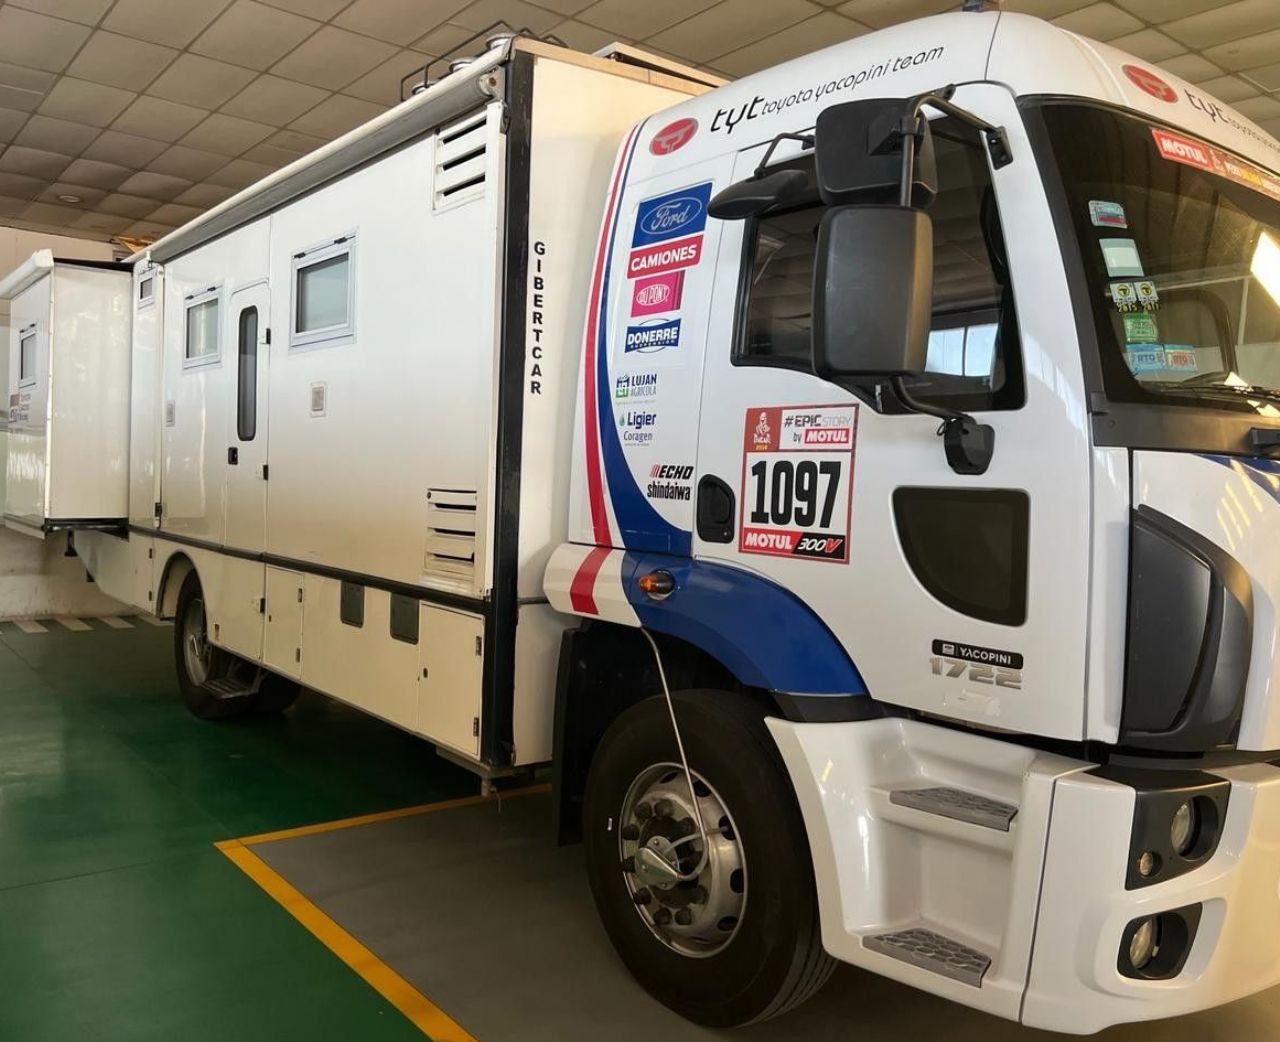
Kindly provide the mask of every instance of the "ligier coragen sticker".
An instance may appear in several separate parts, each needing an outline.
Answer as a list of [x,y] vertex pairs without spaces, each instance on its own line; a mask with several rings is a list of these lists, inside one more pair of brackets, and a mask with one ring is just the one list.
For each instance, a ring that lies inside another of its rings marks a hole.
[[858,405],[771,406],[750,408],[745,415],[739,544],[739,552],[847,563],[849,559],[849,539]]

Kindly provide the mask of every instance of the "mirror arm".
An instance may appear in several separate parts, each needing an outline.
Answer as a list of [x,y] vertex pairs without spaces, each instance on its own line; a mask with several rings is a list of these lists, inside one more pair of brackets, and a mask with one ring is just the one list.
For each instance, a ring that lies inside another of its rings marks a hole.
[[[957,87],[953,84],[938,90],[919,95],[909,100],[908,107],[899,132],[905,142],[914,140],[919,131],[918,121],[924,107],[928,106],[953,117],[974,128],[981,134],[989,152],[994,168],[999,169],[1009,164],[1013,158],[1007,132],[1004,127],[995,125],[968,110],[954,104],[951,100]],[[904,181],[910,182],[911,168],[904,163]]]
[[785,140],[799,141],[804,149],[813,149],[815,141],[814,135],[791,132],[781,132],[770,143],[753,173],[753,178],[760,178],[766,170],[773,153],[780,143]]
[[994,451],[994,429],[989,425],[978,423],[972,416],[960,411],[932,405],[915,398],[906,387],[904,376],[896,376],[890,380],[895,393],[903,405],[912,412],[939,418],[942,422],[937,433],[943,437],[944,449],[948,463],[956,473],[970,475],[984,474],[989,467]]

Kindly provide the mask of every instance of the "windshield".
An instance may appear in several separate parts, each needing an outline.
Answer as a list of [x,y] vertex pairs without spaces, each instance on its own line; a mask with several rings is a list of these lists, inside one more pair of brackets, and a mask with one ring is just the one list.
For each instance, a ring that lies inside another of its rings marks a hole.
[[1042,110],[1085,270],[1107,396],[1118,401],[1162,401],[1252,411],[1271,417],[1280,416],[1280,178],[1205,142],[1108,109],[1079,105],[1048,105]]

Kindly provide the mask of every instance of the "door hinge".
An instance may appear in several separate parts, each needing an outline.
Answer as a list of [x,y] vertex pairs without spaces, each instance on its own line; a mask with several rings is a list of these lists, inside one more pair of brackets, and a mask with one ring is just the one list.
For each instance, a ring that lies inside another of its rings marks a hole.
[[482,637],[478,636],[475,639],[475,653],[478,657],[482,655]]
[[265,614],[265,606],[266,602],[265,597],[260,597],[258,604],[258,610],[260,614]]
[[300,664],[301,652],[301,648],[295,648],[295,662]]
[[299,604],[303,603],[303,589],[300,587],[297,591],[297,601]]
[[162,503],[159,501],[155,501],[153,511],[154,509],[154,517],[159,520],[162,516]]
[[270,346],[271,342],[271,330],[268,326],[265,331],[265,344]]
[[268,480],[269,476],[269,465],[264,463],[262,470],[262,477],[264,481]]
[[473,737],[479,737],[479,717],[473,717],[473,721],[472,732]]
[[154,559],[154,548],[148,548],[148,559]]

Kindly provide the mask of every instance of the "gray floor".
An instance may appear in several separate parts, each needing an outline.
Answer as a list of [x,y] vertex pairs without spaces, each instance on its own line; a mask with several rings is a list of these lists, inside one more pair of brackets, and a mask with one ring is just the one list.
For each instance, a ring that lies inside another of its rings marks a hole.
[[[550,842],[550,804],[547,796],[527,796],[487,805],[448,810],[258,845],[254,852],[482,1042],[652,1042],[685,1042],[730,1037],[746,1042],[933,1039],[1033,1042],[1070,1037],[1029,1030],[847,967],[840,968],[819,997],[783,1018],[732,1033],[711,1032],[689,1024],[649,998],[622,969],[597,922],[582,868],[581,847],[557,848]],[[1158,1023],[1115,1028],[1095,1037],[1102,1042],[1254,1042],[1280,1038],[1280,988],[1215,1011]]]

